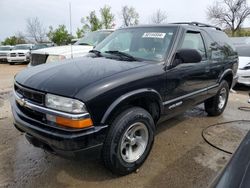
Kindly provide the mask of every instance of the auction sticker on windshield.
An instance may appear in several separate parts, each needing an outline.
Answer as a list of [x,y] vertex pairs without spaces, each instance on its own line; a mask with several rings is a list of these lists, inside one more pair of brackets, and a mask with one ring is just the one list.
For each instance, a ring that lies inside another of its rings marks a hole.
[[166,34],[166,33],[152,32],[147,32],[149,33],[144,33],[142,37],[143,38],[164,38]]

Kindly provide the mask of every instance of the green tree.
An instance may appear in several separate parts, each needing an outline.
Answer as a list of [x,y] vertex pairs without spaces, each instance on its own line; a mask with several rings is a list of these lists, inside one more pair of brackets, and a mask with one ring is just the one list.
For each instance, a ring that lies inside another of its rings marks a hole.
[[81,28],[77,28],[76,35],[77,38],[81,38],[84,37],[85,34],[88,30],[89,32],[89,27],[85,25]]
[[84,30],[81,28],[77,28],[76,35],[77,38],[82,38],[84,35]]
[[47,34],[48,38],[53,42],[58,45],[62,45],[69,44],[71,41],[73,37],[71,36],[67,30],[65,25],[59,25],[58,28],[54,29],[53,28],[51,25],[49,28],[49,32]]
[[98,17],[97,16],[95,12],[96,11],[91,11],[89,14],[89,16],[85,16],[87,17],[81,19],[81,22],[85,25],[82,27],[86,29],[85,30],[95,31],[101,29],[102,27],[102,23]]
[[25,39],[22,37],[11,36],[11,37],[6,38],[2,43],[2,45],[13,45],[26,43]]
[[100,9],[101,19],[102,24],[105,30],[106,29],[111,29],[113,27],[113,23],[115,18],[111,11],[111,7],[106,5],[104,7]]

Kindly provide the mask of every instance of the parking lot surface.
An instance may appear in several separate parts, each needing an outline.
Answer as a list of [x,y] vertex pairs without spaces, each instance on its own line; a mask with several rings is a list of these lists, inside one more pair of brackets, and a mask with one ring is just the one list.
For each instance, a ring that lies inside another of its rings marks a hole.
[[[25,65],[19,65],[11,66],[7,64],[0,64],[0,187],[24,187],[28,188],[51,187],[86,187],[90,188],[95,187],[107,188],[116,187],[138,188],[143,187],[172,187],[170,188],[181,187],[189,188],[198,187],[207,187],[225,165],[231,156],[208,145],[203,139],[201,135],[202,130],[208,126],[216,123],[234,120],[250,119],[248,112],[238,110],[238,106],[247,106],[248,94],[249,88],[241,88],[235,93],[230,93],[229,103],[223,115],[216,117],[207,117],[202,105],[188,111],[174,118],[159,124],[153,148],[148,158],[142,167],[135,173],[122,177],[117,177],[104,168],[99,156],[96,152],[88,153],[81,158],[64,159],[46,152],[29,144],[21,133],[16,130],[13,125],[9,100],[11,96],[11,89],[14,75],[21,70],[25,68]],[[210,128],[205,131],[205,136],[212,142],[223,149],[234,152],[247,131],[250,129],[250,125],[242,123],[230,123],[225,125],[215,126]]]

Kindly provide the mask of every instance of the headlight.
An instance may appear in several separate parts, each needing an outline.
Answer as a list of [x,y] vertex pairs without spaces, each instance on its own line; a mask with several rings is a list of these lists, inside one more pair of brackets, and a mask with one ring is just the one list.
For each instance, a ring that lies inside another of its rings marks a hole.
[[87,112],[85,105],[85,104],[78,100],[64,97],[59,96],[51,94],[47,94],[46,96],[45,103],[46,107],[61,111],[72,113],[76,114],[81,113]]
[[66,57],[62,55],[49,55],[46,61],[46,63],[52,63],[50,62],[60,61],[66,59]]
[[250,63],[248,63],[245,67],[241,68],[244,70],[250,70]]

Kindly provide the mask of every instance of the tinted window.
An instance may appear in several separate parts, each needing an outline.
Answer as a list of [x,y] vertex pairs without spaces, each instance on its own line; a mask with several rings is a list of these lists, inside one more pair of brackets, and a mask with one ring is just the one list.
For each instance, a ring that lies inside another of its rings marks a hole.
[[161,61],[163,60],[170,47],[176,31],[176,27],[143,27],[141,28],[131,28],[119,30],[116,31],[109,36],[99,45],[95,49],[100,51],[105,54],[106,51],[120,51],[128,54],[140,59],[144,60]]
[[45,48],[49,47],[45,44],[38,44],[34,46],[33,46],[32,50],[43,49],[41,48]]
[[224,32],[215,30],[210,30],[209,32],[211,37],[221,46],[225,46],[224,45],[228,47],[233,51],[235,50],[235,48],[231,40]]
[[206,30],[205,35],[206,33],[206,38],[208,45],[208,51],[210,54],[211,59],[217,61],[223,61],[236,55],[235,48],[232,44],[230,39],[224,32],[211,29],[210,30]]
[[231,37],[230,39],[233,44],[236,45],[250,45],[250,37]]
[[201,55],[204,60],[206,57],[206,52],[203,40],[201,34],[196,32],[195,33],[191,32],[187,32],[184,37],[183,43],[182,44],[181,49],[194,49],[198,51]]
[[31,45],[17,45],[12,49],[15,50],[20,50],[18,49],[23,50],[27,50],[31,49]]
[[243,56],[250,57],[250,45],[245,45],[243,46],[238,46],[236,47],[236,51],[237,51],[239,56]]
[[0,50],[3,51],[7,51],[11,50],[11,47],[7,46],[0,46]]

